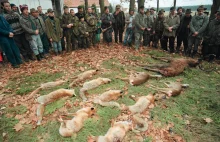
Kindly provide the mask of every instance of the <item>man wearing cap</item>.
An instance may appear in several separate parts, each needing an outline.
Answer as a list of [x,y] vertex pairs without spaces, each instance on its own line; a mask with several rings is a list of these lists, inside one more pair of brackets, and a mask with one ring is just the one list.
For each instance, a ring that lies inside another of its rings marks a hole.
[[150,8],[150,16],[154,21],[157,17],[157,15],[155,11],[156,11],[155,8],[151,7],[153,8]]
[[13,30],[13,34],[14,34],[13,38],[19,49],[23,57],[25,62],[28,62],[30,58],[30,60],[34,60],[33,56],[32,55],[32,51],[28,41],[25,37],[25,33],[20,23],[20,15],[16,12],[12,11],[11,7],[9,3],[10,2],[2,2],[2,6],[4,10],[3,16],[10,25]]
[[129,10],[129,15],[127,16],[125,20],[126,26],[126,31],[124,39],[124,46],[128,46],[127,45],[131,46],[132,41],[133,37],[134,23],[133,25],[134,21],[134,10],[132,9]]
[[144,32],[143,35],[143,46],[145,47],[150,46],[150,42],[152,38],[153,40],[152,36],[154,31],[153,26],[154,28],[154,19],[153,19],[151,15],[150,17],[150,12],[148,9],[146,12],[146,16],[144,20],[145,20],[146,27],[147,27]]
[[25,32],[25,36],[27,40],[28,40],[33,51],[36,56],[38,61],[39,61],[43,58],[44,58],[43,50],[43,46],[39,33],[39,29],[37,29],[38,25],[37,24],[33,18],[33,17],[29,15],[28,10],[28,6],[26,5],[20,5],[20,9],[22,13],[20,21],[21,25]]
[[[197,10],[198,12],[198,14],[194,16],[193,17],[190,23],[190,34],[188,44],[188,50],[187,52],[188,56],[194,57],[197,52],[199,44],[200,44],[200,40],[201,41],[204,34],[204,32],[207,26],[209,21],[208,17],[204,14],[204,10],[206,10],[207,9],[202,6],[199,6]],[[192,48],[193,46],[194,44],[194,48]]]
[[89,33],[88,26],[87,22],[84,21],[84,17],[81,17],[80,20],[78,28],[79,26],[79,34],[80,32],[79,39],[79,44],[81,48],[89,48],[90,46],[89,37]]
[[212,55],[210,56],[209,57],[209,61],[212,61],[213,60],[215,56],[219,57],[219,54],[218,53],[220,49],[220,13],[217,13],[216,17],[217,18],[211,21],[210,22],[207,27],[204,33],[204,38],[203,42],[202,53],[204,58],[208,55]]
[[[71,51],[71,30],[72,26],[69,22],[69,20],[71,17],[69,12],[69,8],[68,6],[64,6],[64,14],[62,15],[61,26],[63,29],[63,38],[66,37],[66,41],[67,45],[66,46],[66,50],[67,52]],[[65,41],[62,46],[63,50],[65,50]],[[63,39],[62,39],[63,41],[65,40]]]
[[112,25],[114,24],[115,20],[113,15],[109,13],[109,9],[106,5],[104,8],[104,12],[105,12],[102,16],[101,18],[102,22],[101,26],[103,34],[103,41],[107,43],[109,45],[112,41],[112,34],[113,30],[112,29]]
[[42,7],[40,6],[38,6],[37,9],[39,13],[39,17],[40,15],[41,17],[44,21],[48,18],[47,15],[42,12]]
[[185,13],[181,19],[181,22],[177,32],[177,45],[176,52],[179,53],[180,47],[182,42],[183,42],[184,48],[184,53],[186,56],[186,54],[188,47],[188,40],[190,29],[189,30],[189,25],[191,21],[192,18],[191,13],[191,9],[187,9]]
[[47,36],[52,44],[54,49],[55,54],[57,55],[62,53],[62,48],[61,44],[62,32],[60,25],[60,20],[54,16],[54,11],[52,9],[48,9],[47,11],[48,13],[48,17],[45,22]]
[[84,11],[83,6],[78,6],[78,11],[75,15],[80,19],[81,17],[85,17],[85,15]]
[[88,7],[87,12],[87,14],[85,16],[85,21],[86,21],[88,25],[89,39],[90,43],[93,44],[94,48],[96,45],[96,33],[97,27],[96,27],[98,20],[97,22],[97,17],[94,16],[92,12],[92,8],[90,7]]
[[170,9],[170,14],[165,18],[164,23],[164,27],[163,40],[162,48],[165,50],[167,50],[167,43],[169,39],[169,45],[170,53],[174,53],[174,43],[176,34],[176,30],[178,29],[180,23],[180,19],[178,15],[176,14],[175,13],[175,9],[176,8],[172,7]]
[[140,45],[140,41],[142,40],[143,34],[145,30],[147,27],[146,23],[145,25],[145,21],[146,15],[144,13],[144,6],[140,6],[139,8],[139,12],[135,17],[135,31],[134,29],[135,33],[135,46],[136,50],[138,50]]
[[39,33],[41,38],[42,44],[43,42],[44,53],[47,54],[49,53],[49,44],[48,39],[45,32],[46,32],[45,24],[43,19],[39,15],[38,11],[34,8],[30,9],[30,12],[33,17],[33,19],[37,24],[37,29],[39,29]]
[[115,42],[118,43],[118,39],[119,37],[119,42],[122,43],[123,39],[122,41],[123,35],[125,24],[125,16],[123,10],[122,12],[120,8],[122,7],[120,5],[116,5],[116,10],[113,14],[115,19],[115,23],[113,25],[115,36],[114,34],[115,38]]
[[79,37],[79,32],[78,28],[79,20],[77,16],[75,16],[75,13],[73,9],[70,10],[71,18],[68,20],[70,20],[69,23],[71,23],[73,25],[71,31],[72,29],[71,37],[72,49],[75,50],[78,48],[78,39],[79,41],[78,35]]
[[164,29],[164,27],[163,23],[165,18],[164,19],[164,14],[163,10],[158,12],[158,16],[155,21],[154,26],[154,30],[155,34],[154,36],[155,38],[153,42],[153,45],[156,49],[158,46],[158,44],[159,40],[161,45],[163,41],[162,42],[162,37]]

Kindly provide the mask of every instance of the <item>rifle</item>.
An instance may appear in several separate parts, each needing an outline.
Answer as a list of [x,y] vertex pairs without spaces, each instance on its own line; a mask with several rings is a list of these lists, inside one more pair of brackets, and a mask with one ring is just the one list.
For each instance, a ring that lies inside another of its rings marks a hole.
[[112,26],[107,27],[109,28],[101,29],[103,33],[107,31],[107,30],[112,28]]

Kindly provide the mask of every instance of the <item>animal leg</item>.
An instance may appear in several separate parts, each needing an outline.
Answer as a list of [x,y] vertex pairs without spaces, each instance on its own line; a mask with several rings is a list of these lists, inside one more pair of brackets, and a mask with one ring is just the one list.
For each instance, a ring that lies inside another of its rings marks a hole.
[[129,79],[128,78],[124,78],[116,77],[116,79],[119,79],[126,82],[129,82]]
[[85,95],[85,93],[88,91],[82,88],[81,90],[80,88],[80,97],[84,100],[82,101],[87,101],[87,99]]
[[143,69],[155,72],[160,73],[160,69],[148,67],[143,67]]
[[163,57],[156,57],[152,56],[153,59],[162,60],[160,61],[168,62],[172,60],[171,58]]
[[162,76],[160,75],[150,75],[150,78],[162,78]]
[[37,120],[37,125],[41,125],[42,117],[43,119],[43,114],[45,109],[45,105],[43,104],[39,104],[37,108],[37,116],[38,122]]

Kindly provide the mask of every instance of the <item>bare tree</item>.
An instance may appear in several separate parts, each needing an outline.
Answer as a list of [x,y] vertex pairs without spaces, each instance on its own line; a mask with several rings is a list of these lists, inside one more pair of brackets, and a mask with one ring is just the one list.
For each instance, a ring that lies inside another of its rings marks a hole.
[[145,0],[138,0],[138,10],[140,6],[144,6]]
[[104,12],[104,0],[99,0],[99,3],[101,11],[101,16]]
[[135,0],[130,0],[130,10],[134,10],[135,8]]
[[159,10],[159,0],[157,0],[157,13]]
[[174,5],[173,5],[175,9],[176,7],[176,0],[174,0]]
[[210,20],[214,19],[215,17],[215,15],[214,15],[216,11],[220,8],[220,0],[213,0],[213,5],[212,3],[211,11]]
[[88,8],[88,0],[85,0],[85,10],[89,9]]

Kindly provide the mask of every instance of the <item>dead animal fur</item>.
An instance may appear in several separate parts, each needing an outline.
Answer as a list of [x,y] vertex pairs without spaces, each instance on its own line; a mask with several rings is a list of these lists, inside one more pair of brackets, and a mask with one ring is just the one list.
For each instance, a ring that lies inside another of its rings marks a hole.
[[80,97],[84,100],[82,101],[86,101],[87,99],[85,95],[89,89],[90,90],[91,90],[96,88],[101,85],[106,84],[111,82],[111,80],[107,78],[99,78],[92,80],[88,82],[86,82],[84,83],[82,88],[80,90]]
[[148,130],[148,123],[142,118],[141,118],[140,114],[136,114],[132,116],[133,127],[134,126],[136,127],[133,128],[133,132],[138,132],[136,133],[140,132],[143,132]]
[[99,142],[122,142],[124,138],[125,137],[127,132],[130,130],[132,130],[132,122],[124,121],[120,121],[118,122],[114,122],[111,127],[104,136],[90,136],[88,141]]
[[95,108],[91,107],[85,107],[87,108],[83,108],[79,110],[75,113],[73,118],[70,120],[63,120],[60,116],[59,120],[61,123],[59,130],[60,135],[64,137],[70,137],[81,130],[83,127],[84,121],[95,114],[96,111]]
[[121,90],[110,90],[102,94],[96,98],[95,98],[93,102],[101,105],[102,106],[115,106],[119,108],[120,108],[120,105],[116,102],[113,101],[116,100],[120,97],[122,97],[123,91]]
[[195,66],[199,65],[200,61],[198,60],[183,58],[176,59],[174,58],[157,57],[156,57],[152,57],[152,58],[161,60],[167,62],[169,62],[169,65],[141,65],[145,70],[154,71],[152,72],[157,72],[167,77],[171,77],[176,76],[180,74],[184,71],[185,68],[190,67],[197,67]]
[[86,71],[72,78],[73,80],[74,78],[73,82],[68,86],[71,87],[72,87],[76,85],[76,83],[78,83],[84,81],[85,81],[85,80],[90,78],[98,72],[98,70],[90,70]]
[[55,87],[60,85],[66,82],[67,81],[61,80],[53,82],[49,82],[41,84],[41,86],[34,90],[28,97],[25,101],[26,101],[32,98],[40,91],[46,89]]
[[135,98],[133,99],[137,102],[133,105],[129,106],[122,106],[121,109],[124,110],[129,110],[132,114],[141,113],[147,109],[150,105],[150,104],[154,103],[154,96],[152,94],[148,94],[150,95],[138,97],[137,99]]
[[165,94],[170,97],[172,96],[176,96],[180,94],[182,90],[182,88],[185,88],[189,86],[188,84],[182,84],[179,82],[164,82],[164,84],[169,88],[162,88],[156,87],[152,85],[149,87],[157,91]]
[[47,95],[41,96],[37,98],[37,102],[39,103],[37,110],[37,114],[38,120],[37,125],[41,125],[41,121],[42,121],[44,110],[46,105],[55,101],[63,97],[67,97],[76,96],[75,91],[73,90],[62,89],[58,89],[58,90],[52,92]]
[[134,86],[142,84],[146,82],[151,78],[160,78],[163,76],[159,75],[151,75],[145,72],[134,72],[136,73],[131,73],[129,77],[130,78],[123,78],[117,77],[117,78],[130,83],[130,84]]

